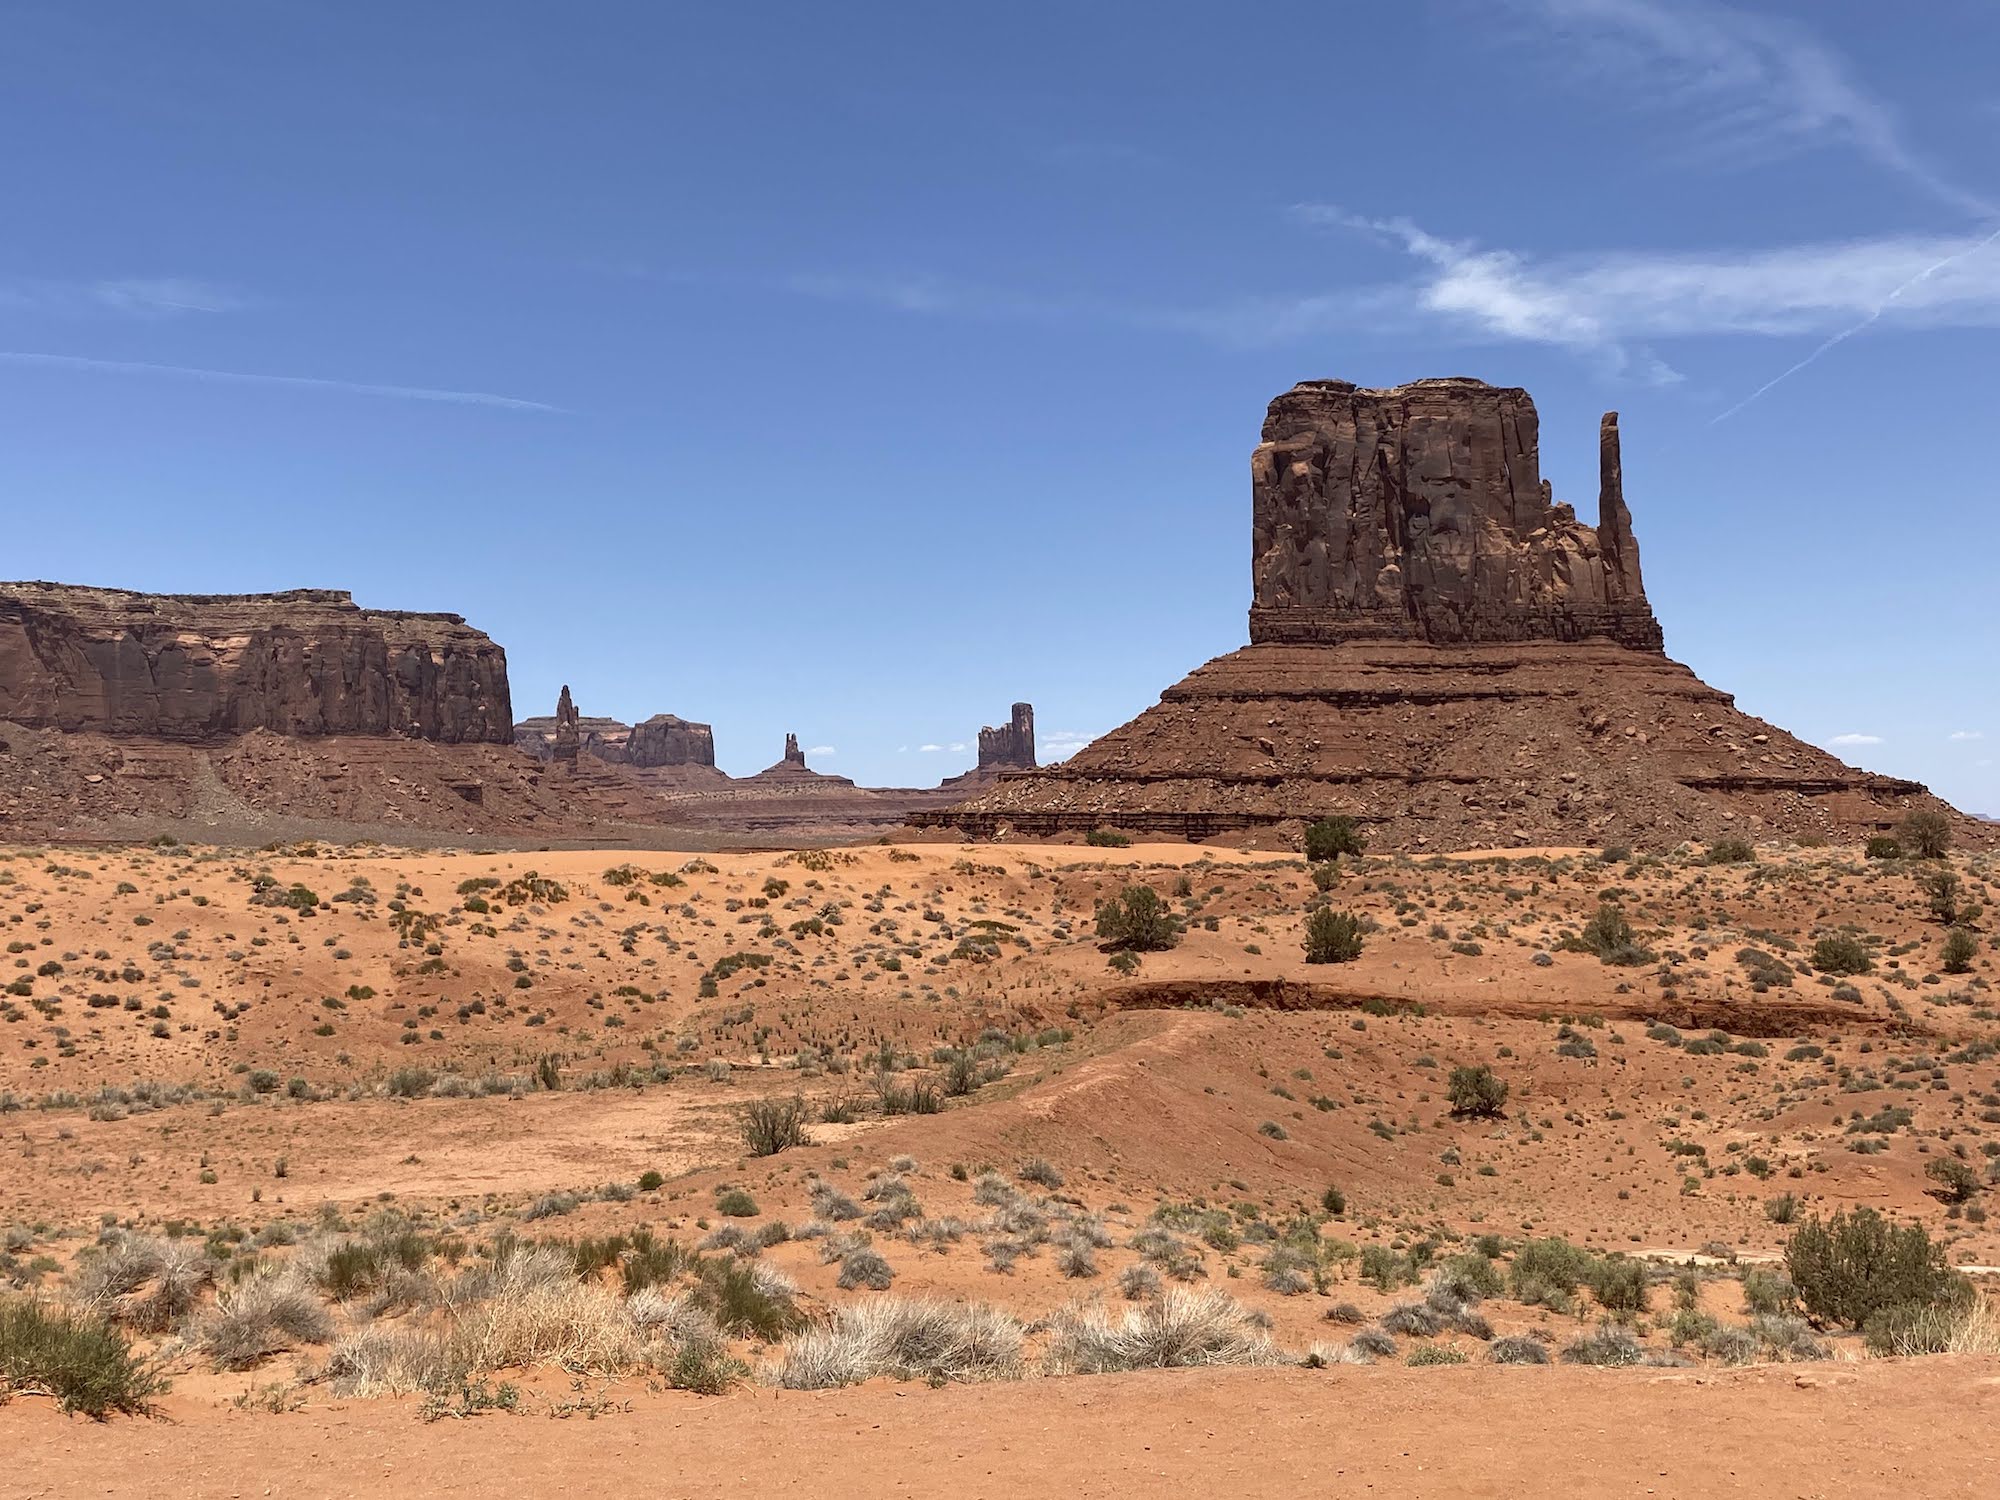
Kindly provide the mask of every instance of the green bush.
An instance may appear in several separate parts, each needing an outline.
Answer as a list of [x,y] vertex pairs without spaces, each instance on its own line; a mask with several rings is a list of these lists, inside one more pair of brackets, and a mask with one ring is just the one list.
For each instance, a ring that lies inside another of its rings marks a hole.
[[1812,950],[1811,961],[1815,969],[1823,973],[1839,975],[1857,975],[1871,972],[1874,967],[1873,959],[1860,939],[1850,934],[1832,934],[1819,939]]
[[1354,817],[1343,815],[1320,818],[1305,829],[1304,845],[1307,860],[1314,864],[1333,861],[1342,856],[1359,857],[1364,851],[1364,841]]
[[1627,1315],[1646,1311],[1648,1304],[1648,1285],[1645,1267],[1641,1262],[1624,1256],[1606,1256],[1596,1260],[1589,1270],[1588,1282],[1593,1296],[1602,1307],[1615,1314]]
[[806,1145],[808,1141],[806,1128],[807,1112],[802,1099],[795,1095],[788,1099],[765,1099],[752,1102],[746,1107],[741,1128],[751,1156],[769,1157],[789,1148]]
[[1911,812],[1904,820],[1900,830],[1902,845],[1919,858],[1942,858],[1950,847],[1952,831],[1950,819],[1944,812],[1934,808],[1921,808]]
[[1509,1269],[1509,1283],[1516,1300],[1535,1305],[1560,1305],[1586,1278],[1592,1269],[1593,1256],[1559,1236],[1527,1241],[1516,1253]]
[[1104,828],[1097,828],[1088,832],[1085,837],[1086,844],[1095,847],[1109,847],[1120,848],[1128,846],[1131,842],[1128,836],[1115,830]]
[[1166,904],[1150,886],[1127,886],[1120,896],[1101,902],[1096,909],[1096,932],[1105,951],[1140,952],[1162,951],[1173,947],[1179,940],[1180,924]]
[[1634,930],[1620,908],[1604,902],[1585,925],[1580,935],[1569,945],[1594,954],[1605,964],[1615,966],[1635,966],[1649,962],[1653,956],[1638,944]]
[[1963,1307],[1973,1295],[1969,1281],[1945,1263],[1943,1247],[1933,1244],[1921,1225],[1894,1226],[1871,1207],[1840,1211],[1827,1221],[1813,1220],[1795,1230],[1785,1249],[1786,1266],[1806,1313],[1817,1323],[1859,1328],[1878,1315],[1898,1308]]
[[756,1268],[732,1257],[703,1259],[691,1300],[710,1315],[724,1332],[774,1342],[803,1325],[806,1319],[791,1297],[759,1277]]
[[1706,863],[1713,864],[1755,863],[1755,849],[1749,842],[1741,838],[1724,838],[1716,841],[1709,846],[1706,856]]
[[1310,964],[1351,962],[1359,957],[1364,945],[1363,923],[1355,913],[1320,907],[1308,916],[1305,926],[1304,948],[1306,961]]
[[742,1187],[730,1187],[719,1190],[716,1195],[716,1209],[719,1214],[728,1217],[755,1217],[760,1211],[752,1195]]
[[1973,933],[1964,927],[1954,927],[1947,934],[1941,949],[1941,965],[1945,973],[1960,974],[1969,972],[1972,967],[1972,961],[1978,952],[1978,942]]
[[1503,1111],[1510,1087],[1495,1076],[1489,1065],[1456,1066],[1450,1075],[1447,1090],[1453,1115],[1464,1117],[1496,1117]]
[[165,1382],[151,1365],[135,1359],[126,1340],[105,1321],[85,1313],[59,1310],[31,1300],[0,1301],[0,1397],[11,1390],[52,1394],[65,1412],[80,1412],[101,1421],[113,1413],[143,1414],[150,1410],[151,1398],[165,1389]]
[[1889,860],[1902,858],[1903,852],[1902,846],[1893,836],[1877,835],[1868,839],[1865,848],[1865,856],[1872,860]]

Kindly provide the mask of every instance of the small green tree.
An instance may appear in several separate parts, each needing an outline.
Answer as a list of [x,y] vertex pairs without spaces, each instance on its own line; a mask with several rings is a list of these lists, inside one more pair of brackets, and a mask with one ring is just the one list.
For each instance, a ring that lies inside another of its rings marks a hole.
[[1496,1117],[1503,1111],[1509,1092],[1509,1085],[1496,1077],[1489,1065],[1455,1066],[1449,1078],[1447,1091],[1453,1115],[1463,1117]]
[[1956,873],[1948,869],[1941,869],[1921,879],[1930,912],[1939,922],[1948,927],[1971,923],[1977,920],[1980,909],[1977,903],[1966,901],[1964,884]]
[[1926,1176],[1938,1185],[1936,1193],[1946,1203],[1964,1203],[1973,1197],[1980,1187],[1978,1176],[1970,1166],[1954,1157],[1935,1157],[1926,1165]]
[[1828,1221],[1813,1220],[1795,1230],[1785,1247],[1786,1266],[1807,1315],[1822,1325],[1861,1327],[1875,1317],[1901,1308],[1964,1307],[1973,1292],[1965,1277],[1946,1264],[1943,1247],[1933,1244],[1920,1225],[1894,1225],[1870,1207],[1839,1211]]
[[1162,951],[1173,947],[1179,939],[1180,924],[1168,906],[1149,885],[1127,886],[1118,897],[1101,902],[1096,909],[1096,932],[1105,951],[1141,952]]
[[1872,860],[1884,860],[1901,859],[1903,852],[1902,847],[1898,840],[1893,837],[1885,835],[1876,835],[1868,839],[1865,848],[1865,856]]
[[1978,941],[1971,931],[1963,927],[1954,927],[1946,935],[1941,952],[1941,962],[1944,972],[1952,974],[1963,974],[1971,971],[1973,960],[1978,951]]
[[1337,860],[1341,856],[1357,857],[1364,852],[1364,841],[1355,819],[1347,814],[1320,818],[1305,829],[1305,854],[1310,863],[1319,863]]
[[1950,818],[1942,811],[1935,808],[1919,808],[1908,814],[1901,826],[1901,843],[1914,855],[1921,858],[1942,858],[1950,847],[1952,832]]
[[1305,926],[1304,948],[1306,961],[1310,964],[1351,962],[1359,957],[1365,944],[1362,920],[1352,912],[1336,911],[1329,907],[1320,907],[1308,916]]

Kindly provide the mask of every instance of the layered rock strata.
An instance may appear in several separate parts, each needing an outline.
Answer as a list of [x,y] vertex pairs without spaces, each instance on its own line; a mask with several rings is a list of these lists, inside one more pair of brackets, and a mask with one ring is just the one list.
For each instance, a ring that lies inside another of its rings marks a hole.
[[1272,401],[1252,463],[1253,587],[1249,646],[1212,661],[1164,693],[1160,703],[1053,768],[1002,776],[960,807],[913,815],[913,822],[985,836],[1049,836],[1102,826],[1193,839],[1263,830],[1281,843],[1311,818],[1345,813],[1372,825],[1376,846],[1405,849],[1703,839],[1724,831],[1853,837],[1892,823],[1913,805],[1939,805],[1917,783],[1862,772],[1760,720],[1664,654],[1662,634],[1645,596],[1614,412],[1600,424],[1599,524],[1584,526],[1540,477],[1537,412],[1525,392],[1455,378],[1371,391],[1340,381],[1307,381]]
[[504,651],[456,614],[361,610],[346,592],[317,589],[246,595],[162,595],[36,582],[0,584],[0,720],[28,727],[211,743],[258,729],[293,737],[384,735],[448,743],[512,741],[513,728]]

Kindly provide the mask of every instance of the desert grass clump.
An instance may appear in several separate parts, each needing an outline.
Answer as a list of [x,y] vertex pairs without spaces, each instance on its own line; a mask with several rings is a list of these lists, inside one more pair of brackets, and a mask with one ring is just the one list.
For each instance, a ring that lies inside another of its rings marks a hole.
[[1118,1282],[1120,1295],[1129,1301],[1141,1301],[1159,1297],[1162,1293],[1163,1284],[1158,1273],[1151,1265],[1141,1262],[1126,1267],[1119,1275]]
[[780,1387],[803,1390],[836,1388],[879,1376],[936,1383],[1017,1379],[1024,1373],[1021,1326],[1009,1316],[986,1305],[888,1298],[840,1307],[829,1325],[805,1331],[786,1341],[772,1377]]
[[332,1324],[316,1295],[296,1272],[287,1268],[262,1270],[221,1291],[212,1313],[201,1321],[193,1339],[193,1345],[221,1370],[237,1371],[251,1369],[271,1355],[306,1344],[325,1344],[332,1336]]
[[443,1389],[465,1373],[456,1367],[443,1337],[421,1330],[366,1327],[336,1341],[321,1372],[337,1397],[367,1399]]
[[1381,1328],[1369,1328],[1358,1331],[1349,1342],[1348,1349],[1369,1360],[1393,1358],[1398,1347],[1394,1338]]
[[1059,1271],[1066,1279],[1086,1279],[1099,1275],[1094,1253],[1095,1248],[1087,1237],[1073,1236],[1062,1243],[1056,1254],[1056,1264]]
[[0,1300],[0,1402],[10,1393],[38,1393],[54,1397],[65,1412],[79,1412],[101,1421],[116,1413],[140,1415],[150,1411],[152,1399],[166,1388],[155,1366],[135,1357],[126,1339],[102,1317],[86,1311],[63,1309],[28,1299]]
[[1069,1308],[1052,1319],[1053,1332],[1044,1360],[1051,1373],[1097,1374],[1148,1368],[1171,1368],[1216,1365],[1267,1365],[1280,1359],[1267,1334],[1249,1312],[1222,1291],[1170,1288],[1158,1301],[1132,1308],[1115,1320],[1098,1309]]
[[1284,1296],[1296,1296],[1313,1290],[1315,1284],[1311,1273],[1316,1267],[1314,1260],[1302,1251],[1287,1245],[1275,1246],[1266,1256],[1262,1268],[1262,1282],[1267,1289]]
[[455,1308],[449,1338],[451,1363],[474,1376],[499,1369],[557,1363],[574,1371],[610,1374],[630,1368],[639,1349],[620,1299],[600,1286],[582,1284],[566,1273],[559,1281],[532,1274],[513,1275],[503,1268],[487,1300]]
[[1462,1365],[1469,1362],[1469,1357],[1464,1349],[1454,1344],[1420,1346],[1411,1350],[1404,1363],[1412,1367]]
[[893,1269],[882,1255],[871,1248],[857,1247],[842,1257],[841,1268],[835,1283],[842,1290],[865,1289],[875,1291],[887,1291],[895,1277]]
[[774,1342],[803,1325],[805,1319],[796,1302],[796,1287],[780,1273],[763,1265],[732,1260],[710,1259],[702,1261],[693,1292],[694,1301],[728,1334]]
[[817,1219],[829,1222],[839,1222],[861,1218],[863,1210],[853,1198],[832,1184],[818,1179],[811,1185],[809,1199],[812,1212]]
[[1615,1324],[1606,1323],[1589,1333],[1579,1336],[1562,1350],[1562,1361],[1573,1364],[1610,1367],[1628,1367],[1644,1363],[1645,1351],[1630,1331]]
[[203,1289],[213,1281],[216,1266],[197,1243],[111,1230],[84,1256],[68,1287],[69,1297],[80,1309],[156,1334],[173,1328],[193,1310]]
[[1550,1355],[1546,1347],[1538,1340],[1525,1336],[1509,1336],[1497,1339],[1490,1345],[1487,1356],[1490,1362],[1505,1365],[1547,1365],[1550,1361]]

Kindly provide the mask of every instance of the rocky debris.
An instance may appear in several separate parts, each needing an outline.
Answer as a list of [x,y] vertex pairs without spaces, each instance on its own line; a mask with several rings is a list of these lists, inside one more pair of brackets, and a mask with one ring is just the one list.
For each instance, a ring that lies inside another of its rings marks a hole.
[[300,590],[254,595],[160,595],[40,582],[0,583],[0,720],[38,728],[211,743],[258,729],[290,736],[383,735],[446,743],[511,742],[513,732],[505,656],[498,644],[454,614],[361,610],[344,591]]
[[555,715],[555,731],[551,748],[551,758],[554,763],[574,771],[581,743],[578,725],[578,712],[574,704],[568,684],[564,684],[561,689]]
[[1034,729],[1034,712],[1031,703],[1017,702],[1012,707],[1009,723],[996,727],[982,727],[979,732],[977,769],[991,771],[1004,769],[1031,770],[1037,766]]
[[1311,819],[1342,813],[1370,825],[1370,842],[1385,849],[1673,843],[1731,833],[1857,838],[1894,822],[1913,806],[1942,806],[1917,783],[1868,774],[1737,710],[1733,700],[1667,657],[1644,593],[1623,483],[1616,413],[1600,429],[1600,527],[1582,527],[1539,479],[1535,409],[1524,392],[1447,379],[1373,392],[1335,381],[1306,382],[1274,401],[1253,461],[1253,644],[1203,665],[1139,716],[1055,767],[998,776],[959,807],[915,812],[912,822],[983,836],[1039,837],[1106,827],[1192,839],[1249,833],[1283,844]]
[[1614,501],[1599,530],[1581,524],[1570,506],[1555,503],[1539,469],[1538,414],[1526,391],[1442,378],[1377,391],[1334,380],[1304,381],[1271,403],[1253,459],[1253,596],[1250,640],[1327,643],[1366,639],[1410,639],[1436,644],[1606,637],[1637,649],[1662,650],[1662,636],[1640,584],[1637,548],[1619,481],[1616,417],[1607,416],[1601,435],[1606,500]]

